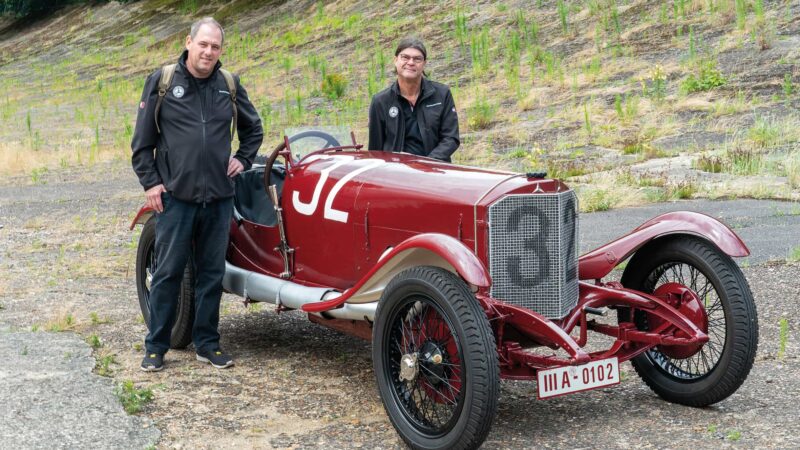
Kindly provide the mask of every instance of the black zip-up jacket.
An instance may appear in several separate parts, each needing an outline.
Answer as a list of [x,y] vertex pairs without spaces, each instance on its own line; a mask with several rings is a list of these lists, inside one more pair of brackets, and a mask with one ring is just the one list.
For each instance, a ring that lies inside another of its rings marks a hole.
[[[161,103],[158,122],[161,133],[157,129],[154,115],[162,69],[157,70],[147,78],[139,107],[132,143],[132,164],[142,186],[147,190],[162,183],[171,195],[180,200],[197,203],[205,203],[232,197],[234,193],[234,181],[227,176],[231,147],[232,103],[224,77],[219,72],[219,62],[208,79],[205,99],[201,99],[197,82],[186,69],[187,50],[179,58],[172,82]],[[234,76],[237,87],[236,93],[238,114],[237,131],[240,145],[234,157],[240,161],[246,170],[250,168],[263,139],[263,132],[260,119],[238,77]]]
[[[449,86],[423,78],[421,93],[414,109],[422,138],[425,152],[428,157],[450,162],[451,156],[460,145],[457,113]],[[400,103],[400,90],[396,80],[391,86],[373,96],[369,110],[369,142],[368,146],[369,150],[404,151],[405,125],[402,107]]]

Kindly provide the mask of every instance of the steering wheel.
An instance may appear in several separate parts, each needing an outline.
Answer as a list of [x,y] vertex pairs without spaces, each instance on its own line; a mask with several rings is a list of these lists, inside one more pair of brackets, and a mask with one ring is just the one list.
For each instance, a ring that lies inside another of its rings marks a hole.
[[[304,138],[313,137],[323,139],[325,144],[321,149],[341,146],[338,140],[330,134],[319,130],[308,130],[296,134],[288,138],[288,142],[291,143]],[[271,152],[265,164],[264,179],[264,184],[267,195],[269,195],[269,188],[270,184],[271,170],[278,155],[282,151],[286,148],[286,143],[284,140]]]

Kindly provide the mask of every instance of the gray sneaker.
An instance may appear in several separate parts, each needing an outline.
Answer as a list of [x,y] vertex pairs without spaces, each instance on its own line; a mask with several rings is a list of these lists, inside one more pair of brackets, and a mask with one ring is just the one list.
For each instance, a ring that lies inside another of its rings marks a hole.
[[163,369],[163,354],[153,353],[146,353],[142,361],[141,366],[141,370],[148,372],[154,372],[159,371]]
[[218,348],[214,350],[198,350],[196,353],[196,359],[199,361],[209,363],[214,367],[220,369],[227,368],[233,366],[234,362],[232,358],[221,350]]

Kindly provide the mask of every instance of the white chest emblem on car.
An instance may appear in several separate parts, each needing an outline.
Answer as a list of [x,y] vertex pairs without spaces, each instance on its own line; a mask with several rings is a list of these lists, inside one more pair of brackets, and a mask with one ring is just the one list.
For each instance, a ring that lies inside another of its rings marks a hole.
[[[300,200],[300,193],[297,191],[292,192],[292,202],[296,211],[305,215],[313,215],[317,208],[320,198],[322,189],[330,173],[337,168],[342,166],[355,159],[347,154],[334,157],[330,156],[326,157],[321,157],[322,160],[334,160],[333,164],[320,171],[320,177],[315,186],[311,201],[307,203]],[[323,218],[331,220],[346,223],[348,219],[349,213],[345,211],[337,210],[332,206],[336,196],[344,185],[353,178],[358,175],[385,163],[385,160],[375,160],[367,159],[367,164],[350,171],[339,179],[331,189],[326,199],[324,207]]]
[[181,86],[175,86],[172,91],[173,96],[177,98],[182,98],[185,92],[184,88]]
[[394,106],[392,106],[389,110],[389,116],[392,118],[394,118],[398,116],[399,112],[398,108]]

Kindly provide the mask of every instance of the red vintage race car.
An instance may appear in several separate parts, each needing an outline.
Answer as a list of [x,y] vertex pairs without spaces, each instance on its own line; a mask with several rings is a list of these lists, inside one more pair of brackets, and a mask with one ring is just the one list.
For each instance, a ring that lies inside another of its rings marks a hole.
[[[500,379],[536,380],[541,399],[620,383],[619,363],[630,360],[646,384],[667,401],[702,407],[722,400],[738,390],[752,368],[758,340],[757,314],[748,283],[733,259],[750,253],[734,232],[714,218],[691,212],[674,212],[655,217],[619,239],[578,257],[578,204],[575,192],[559,180],[547,179],[544,173],[522,174],[460,166],[406,154],[364,150],[351,135],[347,146],[329,133],[311,129],[288,137],[261,163],[238,176],[224,288],[250,302],[271,302],[280,310],[303,310],[313,322],[371,340],[374,371],[385,410],[402,439],[414,448],[475,448],[485,440],[497,409]],[[132,224],[143,224],[137,259],[137,284],[141,309],[147,324],[150,275],[154,267],[154,213],[143,207]],[[179,349],[191,342],[193,276],[191,262],[186,269],[171,345]],[[603,280],[624,260],[627,264],[619,282]],[[302,142],[310,142],[315,151],[301,151]]]

